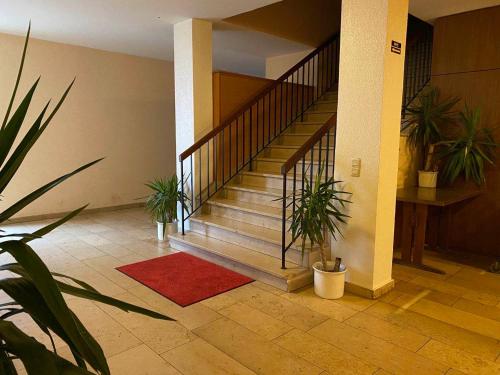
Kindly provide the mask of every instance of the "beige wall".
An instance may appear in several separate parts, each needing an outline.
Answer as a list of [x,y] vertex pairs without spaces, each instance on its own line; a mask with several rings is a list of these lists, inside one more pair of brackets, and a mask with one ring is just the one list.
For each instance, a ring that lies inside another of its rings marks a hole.
[[[26,216],[64,212],[87,203],[93,208],[136,203],[136,198],[144,196],[147,190],[142,184],[155,176],[175,173],[175,145],[173,63],[169,62],[32,39],[30,43],[24,73],[19,92],[22,96],[38,76],[42,76],[25,125],[24,132],[49,98],[58,99],[69,82],[76,76],[76,82],[64,105],[25,161],[19,172],[6,191],[0,205],[3,209],[41,185],[87,162],[100,157],[107,157],[102,162],[68,181],[22,211],[18,216]],[[0,54],[2,61],[0,68],[0,112],[3,118],[14,82],[22,50],[23,37],[0,34]]]
[[297,63],[311,52],[313,49],[306,50],[294,53],[282,55],[266,58],[266,78],[271,79],[276,79],[278,78]]

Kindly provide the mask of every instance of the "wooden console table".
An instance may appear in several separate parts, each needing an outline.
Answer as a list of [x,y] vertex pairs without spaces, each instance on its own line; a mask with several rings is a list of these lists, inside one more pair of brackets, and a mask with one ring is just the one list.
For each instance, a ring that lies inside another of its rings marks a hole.
[[429,206],[445,207],[473,198],[482,193],[478,190],[470,190],[447,188],[439,188],[435,189],[427,188],[410,187],[397,189],[397,201],[402,203],[402,218],[401,245],[402,249],[401,254],[401,259],[394,258],[395,263],[407,265],[433,272],[443,274],[443,271],[427,265],[423,264],[423,252],[425,241]]

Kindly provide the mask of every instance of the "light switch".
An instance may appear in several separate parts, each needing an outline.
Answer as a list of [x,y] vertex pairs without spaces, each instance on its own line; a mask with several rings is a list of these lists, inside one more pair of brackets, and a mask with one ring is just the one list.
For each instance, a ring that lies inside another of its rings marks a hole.
[[352,165],[351,176],[354,177],[360,177],[361,161],[361,159],[359,158],[354,158],[356,159],[352,159]]

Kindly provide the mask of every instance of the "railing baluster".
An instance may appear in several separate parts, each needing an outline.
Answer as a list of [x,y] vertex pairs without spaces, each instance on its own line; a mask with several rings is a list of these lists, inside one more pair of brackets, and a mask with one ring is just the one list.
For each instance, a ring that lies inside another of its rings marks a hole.
[[[328,166],[330,150],[329,148],[330,140],[330,131],[327,132],[326,149],[326,167],[325,165],[326,172],[326,176],[325,174],[326,180],[328,180],[328,172],[329,164]],[[334,151],[335,153],[335,150]]]
[[268,135],[267,146],[270,142],[271,136],[271,95],[269,92],[268,109]]
[[222,132],[222,143],[221,141],[222,147],[222,185],[226,184],[225,183],[225,157],[226,159],[225,150],[225,129],[223,129]]
[[185,217],[184,208],[185,204],[184,195],[184,173],[183,160],[180,161],[180,166],[181,182],[180,180],[181,186],[181,229],[182,235],[185,235]]
[[207,142],[207,198],[210,197],[210,142]]
[[199,150],[199,208],[202,204],[202,161],[201,157],[202,151],[202,146]]
[[194,202],[195,204],[194,195],[194,185],[193,181],[194,177],[193,178],[194,173],[193,168],[193,153],[190,157],[190,171],[191,189],[190,187],[191,193],[191,203],[192,213],[194,210]]
[[283,180],[282,195],[283,199],[282,202],[282,233],[281,232],[282,238],[282,269],[286,269],[285,257],[286,239],[286,223],[287,219],[286,214],[286,208],[287,204],[286,200],[287,194],[287,174],[286,172],[283,176]]
[[262,150],[265,146],[265,109],[265,95],[262,99]]

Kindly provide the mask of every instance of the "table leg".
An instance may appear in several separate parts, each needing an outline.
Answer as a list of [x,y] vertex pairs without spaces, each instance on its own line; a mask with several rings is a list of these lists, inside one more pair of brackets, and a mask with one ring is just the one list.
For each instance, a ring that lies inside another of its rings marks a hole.
[[402,247],[401,254],[401,259],[405,262],[411,262],[412,260],[413,235],[414,229],[414,204],[405,202],[403,203],[402,234],[402,238],[401,243]]
[[425,238],[427,222],[428,210],[428,206],[424,204],[416,204],[415,211],[415,222],[414,241],[412,255],[412,262],[422,266],[423,252],[425,242]]

